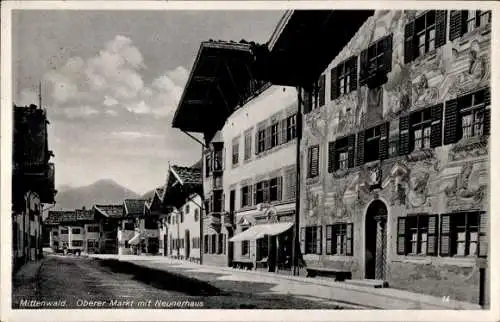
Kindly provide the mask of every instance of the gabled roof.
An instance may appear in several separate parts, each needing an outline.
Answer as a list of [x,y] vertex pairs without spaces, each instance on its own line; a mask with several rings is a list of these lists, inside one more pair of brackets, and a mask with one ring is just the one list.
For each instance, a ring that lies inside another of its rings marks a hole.
[[85,222],[94,221],[94,214],[92,210],[75,209],[77,210],[53,211],[49,211],[48,216],[45,220],[43,224],[61,224],[68,223]]
[[124,207],[121,203],[120,205],[94,205],[94,209],[95,209],[104,216],[110,218],[119,218],[124,216]]
[[201,168],[185,167],[173,165],[170,169],[174,174],[178,181],[179,180],[181,184],[193,184],[197,185],[198,184],[202,185],[202,177]]
[[124,201],[125,213],[128,216],[140,216],[144,215],[145,209],[145,207],[147,200],[143,199],[125,199]]
[[172,165],[169,170],[167,177],[167,182],[163,200],[163,207],[178,207],[184,204],[185,200],[193,194],[203,195],[203,185],[201,168],[186,167],[174,165]]

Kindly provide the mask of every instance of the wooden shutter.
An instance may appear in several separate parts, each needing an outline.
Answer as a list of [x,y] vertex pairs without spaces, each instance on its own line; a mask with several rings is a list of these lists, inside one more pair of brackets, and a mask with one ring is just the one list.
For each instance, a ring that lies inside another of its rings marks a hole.
[[280,175],[277,179],[277,200],[280,201],[283,199],[282,196],[282,191],[283,181],[281,176]]
[[300,249],[302,254],[305,254],[305,240],[306,234],[305,227],[301,227],[300,230]]
[[410,133],[409,129],[410,125],[410,115],[406,115],[399,118],[399,154],[401,155],[405,155],[409,153],[410,151]]
[[339,68],[335,67],[331,69],[331,78],[330,83],[331,81],[330,92],[330,99],[332,100],[336,99],[339,95],[338,88],[338,69]]
[[449,38],[451,41],[463,35],[465,31],[467,26],[466,23],[467,15],[467,11],[463,10],[452,10],[450,13],[450,25]]
[[310,178],[318,176],[319,172],[319,145],[316,145],[309,148],[309,176]]
[[450,256],[451,254],[451,240],[450,236],[451,230],[451,216],[448,214],[441,216],[440,231],[440,255],[443,256]]
[[365,133],[366,132],[362,131],[358,133],[357,140],[357,146],[356,163],[358,166],[363,164],[364,162],[364,147]]
[[263,190],[263,202],[268,202],[269,200],[269,195],[270,197],[269,190],[269,181],[264,181],[262,182]]
[[221,198],[221,212],[225,212],[225,193],[222,193]]
[[435,43],[435,47],[438,48],[442,46],[446,43],[446,39],[447,17],[447,11],[443,10],[437,10],[436,13],[436,32]]
[[392,55],[393,37],[391,33],[390,35],[381,40],[382,42],[382,47],[384,52],[383,55],[383,63],[382,72],[386,74],[387,73],[389,73],[392,69]]
[[404,54],[404,62],[405,64],[410,62],[414,59],[415,51],[415,39],[414,35],[415,31],[415,21],[412,21],[405,25],[405,34],[404,39],[405,37]]
[[336,169],[335,146],[335,141],[328,143],[328,172],[331,173]]
[[326,80],[326,75],[322,74],[319,81],[319,93],[318,91],[319,99],[319,106],[321,106],[325,105],[326,94],[325,90]]
[[279,144],[283,144],[287,142],[287,118],[284,118],[284,119],[280,121],[281,125],[281,138],[280,136]]
[[254,204],[255,204],[254,201],[253,189],[253,185],[249,184],[248,187],[248,206],[250,206]]
[[316,245],[316,253],[319,255],[323,254],[322,253],[322,226],[317,226]]
[[254,184],[253,187],[253,205],[257,205],[257,184]]
[[479,216],[479,243],[478,256],[482,257],[486,257],[488,253],[488,214],[486,213],[481,213]]
[[351,58],[349,64],[351,68],[350,73],[350,91],[353,91],[357,89],[358,81],[358,58],[359,57],[355,56]]
[[390,123],[386,122],[380,126],[380,130],[381,136],[379,146],[379,159],[382,160],[386,159],[388,156],[388,149],[389,143],[388,145],[389,127]]
[[265,133],[265,150],[267,150],[271,148],[272,138],[272,125],[267,127],[266,126]]
[[305,114],[309,113],[312,109],[311,98],[311,93],[308,91],[304,89],[303,88],[302,94],[303,110]]
[[397,242],[397,254],[400,255],[405,255],[406,253],[406,218],[404,217],[399,217],[398,219]]
[[327,225],[326,228],[326,255],[331,255],[332,253],[333,235],[333,231],[332,233],[333,227],[332,225]]
[[437,255],[437,247],[438,225],[438,216],[436,215],[430,215],[428,218],[428,224],[427,245],[427,249],[426,251],[427,255]]
[[445,120],[444,129],[444,146],[449,144],[454,143],[458,140],[458,135],[457,131],[458,125],[458,103],[457,99],[453,99],[446,102],[445,109],[445,115],[444,122]]
[[484,100],[485,106],[483,122],[483,135],[486,136],[490,135],[491,119],[491,97],[490,88],[486,88],[484,94]]
[[254,152],[256,155],[259,154],[259,128],[257,128],[255,134],[255,150]]
[[439,104],[432,107],[431,108],[431,118],[432,116],[431,133],[430,144],[431,148],[434,148],[442,145],[442,120],[443,108],[443,104]]
[[346,227],[346,255],[348,256],[352,256],[353,254],[353,225],[352,223],[348,223]]
[[355,145],[356,135],[354,134],[348,136],[348,168],[350,168],[354,167],[355,163]]
[[366,84],[368,76],[368,50],[366,49],[360,52],[360,68],[359,85],[361,86]]

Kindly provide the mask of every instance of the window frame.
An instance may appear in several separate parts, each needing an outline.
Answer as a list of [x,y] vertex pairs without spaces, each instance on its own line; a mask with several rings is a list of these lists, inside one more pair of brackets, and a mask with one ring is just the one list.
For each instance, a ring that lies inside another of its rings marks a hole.
[[279,122],[275,122],[270,126],[271,130],[270,129],[271,135],[271,143],[270,147],[271,149],[279,145],[279,138],[280,124]]
[[264,129],[260,129],[262,130],[258,130],[257,135],[258,141],[257,148],[258,146],[257,154],[259,154],[265,151],[266,134],[266,130]]
[[[380,153],[382,133],[382,124],[364,130],[364,163],[374,162],[380,159],[379,157]],[[376,145],[374,143],[375,140],[377,143],[377,149],[375,154],[375,151],[370,152],[368,148],[370,144]],[[369,136],[369,131],[373,131],[373,135]],[[378,129],[378,134],[376,133]]]
[[[436,10],[428,10],[415,18],[415,33],[414,33],[416,40],[416,58],[425,56],[427,53],[431,52],[436,49],[436,41],[437,25],[436,14],[437,14]],[[417,29],[417,21],[423,18],[424,23],[423,24],[424,29],[420,30]],[[428,22],[430,14],[434,14],[434,22],[432,23]],[[420,43],[420,38],[423,34],[424,38],[423,44]],[[419,52],[421,47],[424,47],[424,53]],[[433,30],[434,36],[431,40],[430,34]],[[432,40],[433,46],[431,49],[430,43]]]
[[[250,245],[248,240],[243,240],[245,241],[241,241],[241,256],[244,257],[250,257]],[[242,227],[241,232],[243,232],[249,229],[249,227]]]
[[252,141],[252,133],[251,131],[247,131],[244,135],[244,161],[247,161],[251,159]]
[[[459,117],[461,132],[461,139],[465,139],[483,135],[484,129],[484,119],[486,106],[485,97],[484,98],[485,93],[483,89],[478,91],[465,95],[459,98]],[[465,136],[466,131],[464,131],[464,118],[470,115],[472,116],[472,120],[470,125],[466,127],[470,129],[471,136]],[[475,102],[476,98],[481,92],[482,97],[482,101],[478,103]],[[470,97],[471,104],[464,106],[464,102],[469,98]],[[480,129],[479,133],[476,133],[476,125],[480,124]],[[479,113],[481,114],[481,120],[478,122],[476,118]]]
[[237,166],[239,163],[239,141],[235,139],[232,143],[232,166]]
[[[411,151],[417,151],[422,149],[431,148],[432,126],[433,119],[432,116],[431,107],[429,107],[424,109],[411,113],[410,120],[411,135],[410,136]],[[419,133],[421,134],[419,147],[416,143],[417,141],[414,133]],[[418,121],[414,120],[418,114],[420,117]],[[428,146],[425,146],[425,141],[427,137],[428,141]],[[428,130],[428,136],[424,135],[427,128]]]
[[287,117],[286,120],[286,142],[288,142],[296,138],[297,136],[297,114],[293,114],[293,115]]

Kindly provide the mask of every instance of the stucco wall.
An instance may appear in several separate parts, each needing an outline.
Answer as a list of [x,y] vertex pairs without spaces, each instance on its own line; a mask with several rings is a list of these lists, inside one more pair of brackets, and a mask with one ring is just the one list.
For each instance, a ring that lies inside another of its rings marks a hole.
[[[310,265],[352,269],[353,278],[364,278],[364,228],[367,208],[373,200],[382,200],[388,208],[387,250],[387,278],[390,285],[438,295],[444,295],[472,301],[477,300],[478,288],[478,273],[474,258],[457,259],[434,256],[424,256],[425,264],[396,254],[397,217],[415,213],[443,214],[459,210],[488,210],[488,190],[489,176],[488,139],[473,144],[467,149],[457,148],[462,142],[439,147],[426,152],[394,157],[367,165],[357,166],[342,172],[328,173],[328,142],[349,134],[353,134],[383,121],[390,121],[388,140],[399,136],[399,117],[405,113],[444,102],[489,85],[490,54],[489,50],[491,33],[485,29],[467,34],[453,41],[448,40],[450,18],[448,13],[445,45],[409,63],[404,63],[404,34],[405,24],[415,17],[416,11],[380,11],[368,20],[349,43],[326,69],[326,104],[306,114],[301,151],[302,176],[301,203],[301,226],[323,225],[323,246],[326,241],[324,230],[325,225],[340,222],[353,223],[353,256],[305,255],[306,264]],[[359,85],[355,91],[330,100],[330,69],[353,55],[357,56],[373,42],[392,33],[393,37],[392,58],[392,68],[382,89],[379,115],[368,109],[369,104],[368,87]],[[318,143],[320,148],[319,176],[313,179],[307,179],[307,148]],[[380,169],[380,189],[373,190],[362,188],[368,186],[370,166]],[[401,183],[404,189],[398,192],[396,183]],[[464,184],[461,188],[457,186],[457,182]],[[404,178],[397,173],[405,173]]]

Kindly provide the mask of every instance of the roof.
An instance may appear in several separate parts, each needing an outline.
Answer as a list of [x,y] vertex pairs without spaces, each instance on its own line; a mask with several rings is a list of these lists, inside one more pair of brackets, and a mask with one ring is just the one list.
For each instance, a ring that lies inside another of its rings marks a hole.
[[159,187],[155,189],[155,192],[160,199],[161,200],[163,196],[165,189],[165,187],[163,186],[161,187]]
[[111,218],[119,218],[124,216],[124,207],[121,203],[120,205],[94,205],[94,208],[102,214],[103,216]]
[[144,215],[144,208],[147,201],[148,200],[142,199],[125,199],[124,202],[126,216],[137,216]]
[[216,41],[210,40],[201,43],[199,50],[174,116],[172,126],[188,132],[205,133],[205,140],[209,141],[217,131],[221,129],[227,118],[237,107],[242,105],[258,92],[258,88],[264,87],[266,82],[259,81],[254,77],[253,66],[254,59],[253,50],[257,45],[255,43],[241,42]]
[[267,44],[268,54],[263,53],[257,56],[256,68],[267,73],[262,77],[276,85],[295,86],[303,86],[307,87],[317,80],[330,63],[347,44],[367,19],[374,14],[374,10],[288,10],[282,17]]
[[53,211],[49,211],[48,216],[45,220],[43,224],[60,224],[65,223],[86,222],[95,220],[93,211],[91,210],[75,209],[77,210]]
[[173,165],[172,167],[171,165],[171,170],[174,174],[178,180],[180,180],[182,184],[193,184],[197,185],[198,184],[202,185],[202,177],[201,168],[185,167]]

